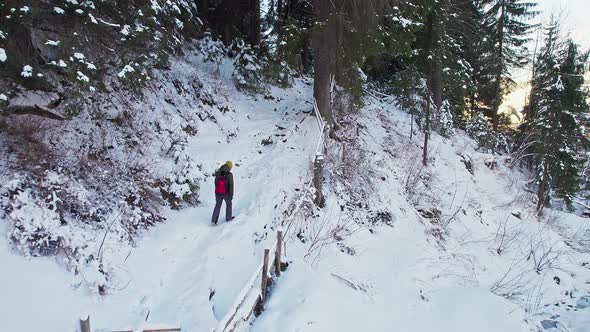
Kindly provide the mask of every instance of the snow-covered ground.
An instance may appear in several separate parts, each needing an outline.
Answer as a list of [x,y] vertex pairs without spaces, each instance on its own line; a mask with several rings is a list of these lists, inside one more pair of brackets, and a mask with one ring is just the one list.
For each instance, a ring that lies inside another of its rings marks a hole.
[[[346,124],[340,133],[347,143],[329,141],[326,169],[326,208],[308,220],[294,220],[292,225],[284,225],[288,236],[286,253],[291,265],[275,285],[263,315],[254,322],[252,331],[466,331],[529,331],[541,328],[558,331],[590,331],[588,300],[590,289],[590,222],[571,214],[548,210],[541,220],[535,216],[529,192],[523,191],[524,175],[507,167],[503,158],[475,152],[475,143],[461,133],[449,139],[434,135],[431,142],[430,167],[421,168],[421,135],[417,131],[410,142],[410,117],[389,104],[369,98],[363,111],[353,116],[360,125]],[[230,109],[198,123],[197,135],[190,137],[183,151],[199,163],[202,175],[209,175],[226,160],[233,160],[236,185],[234,208],[236,220],[213,227],[209,224],[214,201],[211,176],[202,183],[199,207],[166,211],[167,221],[147,231],[133,247],[117,242],[116,236],[106,238],[104,253],[113,271],[108,296],[99,296],[80,285],[79,277],[91,284],[92,275],[75,277],[52,258],[24,258],[11,250],[7,237],[6,223],[0,223],[0,317],[1,331],[76,331],[79,317],[90,313],[93,328],[120,329],[148,324],[182,325],[183,331],[211,331],[225,315],[261,260],[262,249],[274,240],[272,229],[285,221],[283,212],[291,208],[294,197],[303,193],[319,134],[310,103],[312,86],[299,79],[291,89],[270,88],[270,98],[248,96],[236,90],[230,80],[231,68],[224,66],[219,77],[211,67],[176,62],[170,76],[200,76],[206,87]],[[152,107],[182,108],[184,113],[189,106],[154,100]],[[93,243],[99,244],[103,235],[97,233]],[[260,143],[269,137],[274,142],[268,146]],[[484,164],[496,162],[493,170]]]
[[[72,288],[74,276],[56,263],[54,258],[24,258],[10,249],[4,222],[0,231],[0,322],[3,331],[75,331],[80,316],[90,314],[93,328],[119,329],[138,326],[144,322],[182,326],[183,331],[210,331],[227,312],[259,263],[265,243],[275,240],[272,230],[281,218],[282,207],[290,198],[307,174],[319,134],[315,118],[311,114],[310,87],[300,80],[294,88],[286,90],[271,88],[272,99],[248,96],[235,90],[228,74],[216,81],[213,88],[216,98],[226,100],[233,110],[215,115],[215,121],[204,121],[198,125],[198,135],[189,139],[185,152],[198,161],[204,174],[210,175],[227,160],[233,160],[235,183],[234,212],[237,218],[226,225],[223,207],[219,225],[213,228],[210,223],[214,201],[212,177],[208,177],[201,185],[200,206],[167,213],[167,221],[150,230],[133,248],[111,241],[106,241],[105,254],[115,271],[113,287],[105,297],[89,293],[85,287]],[[202,69],[192,69],[197,76],[208,76]],[[178,70],[188,70],[191,64],[177,65]],[[261,145],[262,140],[270,138],[273,144]]]
[[[308,255],[313,236],[304,244],[295,238],[289,243],[292,262],[288,271],[275,288],[264,313],[255,323],[252,330],[256,332],[285,331],[484,331],[590,331],[588,300],[590,296],[590,224],[587,220],[568,213],[546,210],[546,216],[539,220],[535,215],[530,193],[524,192],[524,175],[507,168],[503,158],[475,152],[475,143],[461,133],[449,140],[434,134],[431,144],[430,167],[421,167],[421,144],[424,137],[420,134],[409,141],[410,117],[389,104],[372,101],[357,118],[361,124],[358,134],[351,142],[359,142],[367,158],[352,177],[343,181],[330,181],[334,190],[351,181],[355,187],[364,184],[353,179],[368,174],[365,186],[376,189],[365,203],[352,211],[345,208],[350,193],[340,190],[328,194],[328,207],[321,216],[309,222],[307,234],[330,233],[330,227],[351,226],[341,221],[364,212],[366,220],[371,220],[375,210],[391,213],[390,226],[384,224],[365,227],[352,231],[352,237],[325,242],[321,255]],[[335,142],[332,146],[332,170],[346,166],[346,148]],[[497,165],[492,170],[484,164],[495,161]],[[467,170],[466,163],[472,165],[473,175]],[[323,230],[314,229],[313,223],[320,224]]]

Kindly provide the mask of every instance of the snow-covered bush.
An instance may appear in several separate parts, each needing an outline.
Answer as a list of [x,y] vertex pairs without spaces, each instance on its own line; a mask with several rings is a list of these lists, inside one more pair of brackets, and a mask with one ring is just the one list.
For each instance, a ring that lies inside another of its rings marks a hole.
[[8,188],[9,192],[3,195],[5,202],[2,204],[9,220],[11,220],[13,229],[10,232],[10,236],[20,251],[28,255],[38,256],[50,254],[56,254],[59,248],[65,245],[64,241],[70,240],[70,237],[64,233],[64,229],[61,225],[60,217],[56,210],[56,204],[60,201],[54,193],[50,194],[51,204],[40,204],[40,198],[35,196],[35,192],[30,188],[24,188],[17,181],[13,181]]
[[[129,245],[149,227],[164,220],[164,206],[179,208],[198,205],[200,182],[203,177],[199,166],[185,150],[187,137],[198,132],[198,118],[193,110],[211,108],[195,96],[202,92],[205,84],[195,81],[194,73],[178,70],[173,72],[157,71],[153,83],[143,87],[145,98],[139,99],[122,89],[116,81],[107,87],[109,94],[98,91],[91,98],[82,96],[74,106],[72,95],[59,106],[79,111],[79,115],[63,122],[29,115],[0,117],[0,154],[7,157],[0,159],[0,218],[5,221],[13,244],[24,255],[58,256],[74,273],[84,270],[80,285],[89,285],[101,293],[108,293],[116,267],[110,261],[112,251]],[[106,257],[96,251],[106,235]],[[44,93],[34,98],[52,101],[55,96]],[[176,103],[178,107],[157,107],[165,103]],[[168,142],[158,157],[160,142]]]
[[488,153],[506,153],[510,151],[510,144],[505,134],[496,132],[491,129],[488,121],[483,114],[479,113],[467,123],[466,130],[467,134],[475,140],[478,145],[478,149]]
[[255,51],[251,46],[240,39],[236,39],[229,47],[234,55],[234,70],[232,75],[235,81],[237,87],[243,90],[251,92],[259,92],[264,90],[262,75],[262,64]]
[[173,155],[174,162],[178,167],[172,172],[165,177],[160,185],[160,190],[163,198],[167,201],[171,208],[178,209],[184,206],[196,206],[199,202],[199,184],[202,179],[202,175],[199,171],[200,167],[186,151],[186,137],[179,142],[171,146],[170,150]]
[[210,31],[206,31],[202,39],[197,42],[197,50],[203,57],[206,62],[211,62],[217,66],[217,73],[219,73],[219,66],[223,58],[227,52],[225,45],[218,39],[214,39]]
[[432,126],[436,132],[437,132],[442,136],[447,138],[455,135],[455,131],[453,117],[448,101],[444,101],[442,106],[441,106],[440,110],[434,110],[433,115],[432,122]]
[[422,76],[418,69],[414,66],[410,66],[391,78],[388,84],[388,88],[386,91],[396,96],[397,102],[400,108],[411,114],[412,118],[421,129],[422,129],[426,99],[423,97],[427,95],[427,85],[426,81]]
[[275,53],[277,54],[270,56],[270,61],[264,61],[266,65],[264,68],[265,75],[270,82],[274,83],[283,88],[287,88],[291,86],[291,78],[294,72],[291,67],[286,60],[280,53]]
[[[22,1],[11,1],[0,3],[0,15],[4,18],[0,23],[0,47],[2,54],[0,82],[5,94],[10,91],[31,90],[51,91],[60,93],[64,100],[69,98],[71,92],[100,90],[105,87],[105,80],[120,80],[124,88],[128,84],[134,89],[136,85],[145,83],[152,69],[167,67],[169,55],[175,53],[183,39],[192,37],[198,24],[195,3],[182,0],[125,1],[124,5],[119,1],[81,1],[59,0],[48,3],[44,1],[28,1],[26,11],[16,10]],[[125,69],[133,68],[136,74],[143,74],[133,79]]]
[[5,95],[7,94],[0,93],[0,107],[4,107],[8,106],[9,102],[9,96]]
[[142,88],[144,87],[147,82],[151,80],[150,71],[146,66],[136,62],[131,62],[131,63],[124,65],[121,69],[117,74],[120,83],[128,90],[140,96],[143,92]]

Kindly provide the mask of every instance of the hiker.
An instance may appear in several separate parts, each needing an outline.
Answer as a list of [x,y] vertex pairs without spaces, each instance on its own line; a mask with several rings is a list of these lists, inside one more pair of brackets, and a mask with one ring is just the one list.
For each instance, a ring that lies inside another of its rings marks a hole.
[[216,225],[218,220],[222,204],[225,199],[226,207],[226,221],[228,222],[234,219],[232,215],[232,202],[234,191],[234,186],[233,175],[231,171],[233,164],[230,160],[223,164],[215,174],[215,190],[216,204],[213,212],[212,223]]

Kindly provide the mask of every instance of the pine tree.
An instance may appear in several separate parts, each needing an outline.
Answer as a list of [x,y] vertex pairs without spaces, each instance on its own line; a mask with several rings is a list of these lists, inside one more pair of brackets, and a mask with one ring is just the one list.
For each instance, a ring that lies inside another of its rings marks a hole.
[[455,45],[451,53],[452,57],[447,61],[445,75],[445,94],[457,124],[464,124],[471,118],[476,117],[482,110],[482,104],[481,96],[485,95],[482,91],[489,83],[489,79],[484,78],[485,61],[488,56],[485,51],[486,31],[483,21],[483,14],[478,1],[466,0],[452,0],[449,14],[450,18],[449,35]]
[[[455,37],[459,34],[452,35],[453,27],[459,24],[458,14],[453,11],[458,10],[460,1],[452,0],[424,0],[419,2],[419,19],[422,24],[422,28],[417,34],[417,47],[415,51],[416,56],[414,60],[426,79],[427,92],[425,96],[424,113],[424,127],[423,164],[428,165],[428,143],[430,136],[430,131],[434,129],[444,136],[450,136],[453,131],[453,121],[451,111],[454,106],[464,104],[467,93],[466,85],[472,68],[462,57],[462,47]],[[449,100],[453,100],[452,105]]]
[[[282,87],[289,87],[293,78],[291,77],[310,72],[311,60],[311,29],[313,22],[311,2],[302,0],[295,0],[283,2],[282,0],[276,4],[278,8],[274,9],[274,1],[265,19],[267,23],[265,28],[268,32],[265,36],[263,43],[268,53],[268,65],[265,69],[267,75],[271,82],[275,83]],[[290,8],[288,17],[287,13],[286,8]]]
[[510,73],[510,69],[523,67],[528,61],[527,49],[526,45],[529,40],[528,34],[534,26],[525,22],[525,20],[532,18],[538,13],[534,10],[537,3],[524,0],[482,0],[481,3],[485,10],[484,21],[490,32],[489,43],[491,57],[489,65],[491,66],[489,73],[493,73],[493,91],[492,110],[493,128],[497,131],[499,120],[499,116],[498,111],[503,99],[503,97],[511,82]]
[[429,143],[431,127],[431,116],[433,108],[440,109],[442,102],[441,64],[442,54],[440,45],[441,35],[444,34],[443,25],[440,24],[444,16],[443,12],[446,7],[446,2],[441,6],[437,0],[425,0],[420,3],[421,17],[423,25],[423,29],[419,34],[417,40],[419,47],[418,51],[421,67],[427,83],[427,94],[423,97],[426,101],[424,107],[424,128],[423,158],[422,161],[425,167],[428,163]]
[[548,27],[545,37],[545,44],[538,59],[532,83],[534,103],[531,107],[536,117],[530,119],[528,126],[533,138],[533,150],[537,181],[538,213],[551,202],[552,190],[570,207],[574,196],[579,189],[579,164],[577,156],[583,134],[581,126],[575,117],[582,112],[586,112],[590,109],[587,102],[588,91],[584,89],[584,73],[588,60],[588,53],[581,53],[578,46],[570,40],[564,43],[560,41],[558,34],[558,25],[553,23]]

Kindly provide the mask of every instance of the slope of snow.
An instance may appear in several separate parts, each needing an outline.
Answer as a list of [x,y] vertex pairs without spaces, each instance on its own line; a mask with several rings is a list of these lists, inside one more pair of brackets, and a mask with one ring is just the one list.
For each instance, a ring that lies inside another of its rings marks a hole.
[[[272,229],[280,220],[283,206],[301,184],[301,178],[306,176],[319,134],[309,101],[311,90],[309,84],[303,81],[295,81],[295,87],[287,90],[271,88],[269,93],[274,99],[265,99],[261,96],[252,97],[236,91],[229,77],[231,66],[224,66],[221,77],[212,77],[205,65],[195,69],[194,63],[177,62],[172,69],[182,76],[195,75],[208,84],[215,98],[226,100],[231,109],[215,115],[215,119],[199,123],[197,135],[189,139],[185,151],[199,162],[202,173],[209,176],[227,160],[233,160],[235,183],[234,214],[238,217],[229,224],[225,224],[223,207],[219,226],[212,227],[210,223],[214,201],[212,177],[208,176],[201,185],[200,207],[167,212],[167,221],[153,228],[131,248],[109,236],[105,242],[104,255],[115,269],[108,296],[102,297],[92,294],[84,287],[73,288],[72,275],[50,258],[23,258],[11,252],[5,229],[0,231],[0,260],[3,266],[0,276],[0,321],[3,329],[17,331],[70,331],[76,329],[79,317],[90,314],[93,328],[119,329],[149,323],[182,326],[183,331],[204,331],[212,329],[227,312],[254,269],[260,264],[264,246],[275,238]],[[73,279],[82,278],[90,285],[94,275],[87,273]],[[153,108],[166,105],[163,101],[153,100]],[[270,137],[274,144],[263,146],[261,141]]]
[[[570,214],[549,210],[541,220],[535,216],[530,194],[523,190],[524,175],[507,168],[502,158],[475,152],[474,142],[461,134],[448,140],[434,134],[431,142],[430,167],[421,168],[421,135],[417,131],[410,142],[410,117],[388,104],[371,100],[362,112],[341,131],[345,144],[329,140],[326,169],[326,208],[307,220],[296,220],[287,227],[289,268],[274,288],[264,314],[253,324],[252,331],[528,331],[535,329],[582,331],[589,330],[590,255],[588,221]],[[100,297],[79,284],[93,284],[96,269],[88,269],[75,278],[52,258],[23,258],[11,252],[4,223],[0,223],[0,322],[7,331],[74,331],[80,317],[90,313],[93,329],[137,328],[146,324],[166,324],[183,327],[183,331],[211,331],[225,315],[261,260],[262,249],[274,240],[272,230],[284,221],[283,213],[304,188],[318,137],[317,125],[310,113],[312,88],[306,80],[297,81],[292,89],[271,89],[269,99],[244,95],[233,88],[230,66],[224,65],[218,77],[215,68],[179,61],[173,65],[171,75],[199,77],[211,95],[231,107],[198,124],[197,135],[188,139],[184,152],[200,163],[198,171],[207,177],[201,185],[200,207],[165,212],[168,220],[148,231],[133,247],[118,242],[117,236],[107,236],[104,253],[114,270],[108,296]],[[237,218],[230,224],[223,223],[223,209],[219,226],[213,227],[209,223],[214,202],[211,174],[226,160],[233,160],[236,185],[234,208]],[[164,101],[157,95],[148,97],[151,108],[168,110],[158,121],[174,130],[179,130],[169,113],[190,111],[189,99]],[[166,173],[166,160],[155,163]],[[99,244],[103,234],[97,234],[91,245]],[[265,147],[261,141],[270,138],[274,143]],[[492,170],[485,165],[491,161],[498,165]],[[473,175],[465,166],[471,162]],[[156,151],[146,151],[158,159]]]
[[[292,262],[288,271],[275,287],[264,314],[255,322],[252,330],[256,332],[285,331],[385,331],[399,330],[420,331],[535,331],[545,329],[554,331],[589,331],[587,299],[590,295],[590,222],[572,214],[547,209],[543,218],[536,217],[532,200],[534,194],[523,191],[526,176],[507,167],[504,158],[475,152],[475,143],[461,134],[448,140],[434,134],[431,140],[430,166],[421,167],[421,147],[423,136],[416,131],[410,142],[410,117],[389,104],[372,100],[355,119],[360,125],[343,130],[344,143],[330,142],[328,151],[329,163],[327,174],[330,185],[326,208],[318,218],[302,223],[301,230],[293,232],[288,248]],[[340,236],[339,226],[351,227],[345,220],[355,218],[366,225],[351,231],[349,237]],[[351,167],[347,159],[352,159],[356,167],[345,180],[334,179],[333,174],[337,169]],[[318,234],[325,234],[320,254],[309,252]],[[391,213],[387,223],[374,223],[375,211]],[[360,187],[372,188],[364,202],[354,201]],[[364,153],[359,157],[351,155],[356,143]],[[498,164],[492,170],[484,164],[491,162]],[[472,175],[467,168],[470,163],[473,170]],[[352,200],[355,208],[349,209]]]

